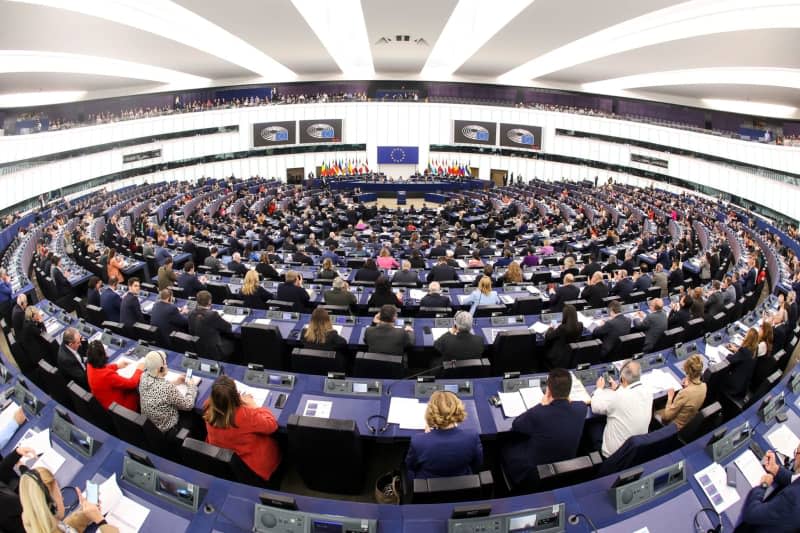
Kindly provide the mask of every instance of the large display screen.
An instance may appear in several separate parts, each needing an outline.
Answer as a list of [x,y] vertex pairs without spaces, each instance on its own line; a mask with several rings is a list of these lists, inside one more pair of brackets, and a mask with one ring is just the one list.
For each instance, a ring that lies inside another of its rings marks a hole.
[[500,145],[507,147],[540,150],[542,145],[542,127],[516,124],[500,123]]
[[316,119],[314,120],[303,120],[299,121],[299,142],[302,144],[315,143],[338,143],[342,142],[342,119]]
[[496,123],[490,122],[471,121],[463,120],[454,120],[453,143],[464,143],[486,145],[494,145],[496,142]]
[[253,124],[253,143],[254,147],[283,145],[292,144],[296,144],[296,123],[293,121],[282,121],[278,122],[270,122]]

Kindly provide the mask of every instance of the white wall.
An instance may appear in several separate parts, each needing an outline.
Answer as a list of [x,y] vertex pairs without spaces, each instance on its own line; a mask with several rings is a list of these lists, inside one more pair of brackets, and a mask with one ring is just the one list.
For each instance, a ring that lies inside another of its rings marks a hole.
[[[488,179],[491,168],[505,169],[524,176],[554,179],[563,177],[592,177],[605,174],[594,169],[547,163],[537,160],[482,155],[429,153],[430,144],[452,144],[452,120],[458,119],[529,124],[543,127],[543,151],[632,166],[629,146],[554,135],[556,127],[648,141],[794,172],[800,161],[800,148],[765,145],[640,123],[573,114],[501,107],[399,102],[352,102],[231,109],[144,119],[54,132],[0,138],[0,163],[71,149],[160,133],[239,124],[239,133],[192,137],[138,146],[46,165],[2,177],[6,194],[0,201],[0,208],[68,184],[121,170],[121,154],[162,147],[162,162],[203,155],[246,150],[252,147],[252,123],[266,121],[340,118],[344,120],[343,143],[366,143],[366,153],[320,153],[258,158],[236,162],[224,162],[206,175],[263,175],[284,178],[286,168],[305,166],[307,173],[323,162],[338,159],[367,160],[372,168],[377,168],[377,147],[381,145],[420,146],[420,168],[425,168],[430,158],[445,159],[480,167],[480,178]],[[651,167],[654,171],[693,181],[738,195],[796,218],[800,218],[800,188],[733,169],[688,158],[634,148],[633,152],[653,155],[671,162],[668,170]],[[177,169],[171,172],[177,180],[196,175],[195,170]],[[408,175],[413,169],[391,166],[383,170],[393,175]],[[157,161],[151,160],[131,164],[124,167],[145,166]]]

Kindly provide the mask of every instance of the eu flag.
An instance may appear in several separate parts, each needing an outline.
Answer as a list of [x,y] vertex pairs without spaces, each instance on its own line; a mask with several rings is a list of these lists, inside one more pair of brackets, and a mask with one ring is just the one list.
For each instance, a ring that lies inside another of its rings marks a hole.
[[419,148],[415,146],[378,146],[378,164],[419,164]]

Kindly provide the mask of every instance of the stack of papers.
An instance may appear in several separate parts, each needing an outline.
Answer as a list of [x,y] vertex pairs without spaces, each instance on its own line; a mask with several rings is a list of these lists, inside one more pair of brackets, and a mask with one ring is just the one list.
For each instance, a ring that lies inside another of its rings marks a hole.
[[419,289],[411,289],[409,292],[409,297],[412,299],[416,300],[420,300],[426,296],[427,292],[423,290]]
[[330,418],[332,407],[332,401],[312,400],[307,400],[306,404],[303,411],[303,416],[308,416],[320,418]]
[[590,397],[585,387],[581,381],[575,376],[573,372],[570,372],[572,379],[572,386],[569,397],[570,401],[580,401],[586,403],[590,403]]
[[705,494],[716,512],[721,513],[735,503],[739,501],[740,497],[736,488],[727,485],[727,475],[724,468],[719,463],[713,463],[706,468],[693,475],[701,486]]
[[387,422],[391,424],[398,424],[401,429],[408,429],[421,430],[426,427],[425,414],[427,407],[427,403],[420,402],[415,398],[410,398],[392,397],[391,399]]
[[254,324],[265,325],[270,325],[271,323],[271,319],[267,318],[258,318],[253,321]]
[[768,434],[766,438],[773,448],[775,450],[786,457],[793,458],[795,450],[800,443],[800,439],[786,424],[782,424]]
[[241,315],[227,314],[221,311],[217,311],[224,320],[232,324],[241,324],[245,319],[247,315]]
[[712,364],[717,364],[727,357],[731,353],[724,345],[714,346],[707,344],[705,346],[705,354],[706,356]]
[[670,371],[663,368],[657,368],[645,373],[641,375],[641,380],[642,384],[650,388],[654,394],[671,389],[678,392],[682,387],[680,383]]
[[539,386],[534,387],[520,388],[517,392],[507,393],[499,392],[498,395],[501,401],[504,416],[508,418],[513,418],[518,416],[540,403],[544,395]]
[[54,319],[45,321],[45,328],[47,333],[52,336],[57,331],[62,327],[61,323]]
[[499,299],[505,304],[509,305],[513,304],[515,300],[514,300],[513,296],[505,294],[501,294],[500,296],[499,294]]
[[431,328],[431,332],[434,342],[437,340],[443,335],[449,331],[450,331],[449,328]]
[[150,512],[148,508],[123,495],[117,483],[116,472],[98,487],[100,504],[105,513],[105,518],[109,524],[118,528],[121,533],[135,533],[139,531]]
[[127,361],[128,365],[123,368],[118,368],[117,373],[121,376],[125,378],[132,378],[135,373],[137,369],[137,365],[139,361],[143,361],[143,359],[139,360],[134,360],[129,358],[125,356],[120,356],[122,357],[117,358],[114,363],[118,365],[123,361]]
[[[64,463],[66,459],[62,456],[51,446],[50,439],[50,428],[35,433],[32,429],[28,429],[18,443],[16,447],[25,447],[32,448],[39,458],[32,464],[27,464],[31,468],[44,467],[55,474]],[[27,460],[32,461],[33,457]]]
[[752,451],[747,449],[733,461],[734,462],[748,482],[751,488],[759,485],[762,476],[766,473],[761,463]]
[[265,406],[270,391],[267,389],[263,389],[249,386],[237,380],[234,380],[238,391],[240,395],[247,394],[252,396],[256,405],[261,406]]
[[530,285],[528,286],[526,286],[526,291],[527,290],[533,295],[539,295],[541,294],[538,288],[534,286]]
[[550,328],[549,324],[545,323],[541,321],[537,321],[528,328],[531,331],[538,334],[543,334]]

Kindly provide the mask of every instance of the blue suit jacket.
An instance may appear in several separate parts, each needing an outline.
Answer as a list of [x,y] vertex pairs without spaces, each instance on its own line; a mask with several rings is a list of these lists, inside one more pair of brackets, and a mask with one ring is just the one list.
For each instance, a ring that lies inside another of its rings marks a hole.
[[102,292],[100,297],[101,305],[107,320],[115,322],[119,322],[120,320],[121,297],[116,292],[110,288],[105,288]]
[[129,327],[133,326],[134,323],[139,322],[144,322],[143,316],[138,298],[131,293],[127,293],[122,300],[120,308],[120,321],[124,326]]
[[792,473],[787,469],[781,468],[775,478],[776,491],[763,503],[762,499],[766,490],[759,485],[750,490],[744,504],[741,517],[741,524],[736,528],[737,532],[796,532],[800,529],[800,479],[791,482]]
[[515,486],[526,480],[536,479],[538,465],[571,459],[576,456],[582,433],[588,406],[583,402],[571,402],[567,400],[554,400],[549,406],[537,405],[516,418],[512,425],[512,431],[520,437],[503,449],[503,460],[506,472]]
[[164,346],[168,346],[170,334],[177,329],[185,330],[188,325],[187,317],[181,314],[177,307],[172,304],[159,301],[154,304],[150,314],[151,319],[150,321],[151,325],[157,326]]
[[421,433],[413,435],[405,463],[408,470],[410,479],[424,479],[438,477],[446,477],[471,474],[477,472],[483,461],[483,452],[479,434],[473,430],[457,427],[449,430],[433,430],[428,433]]

